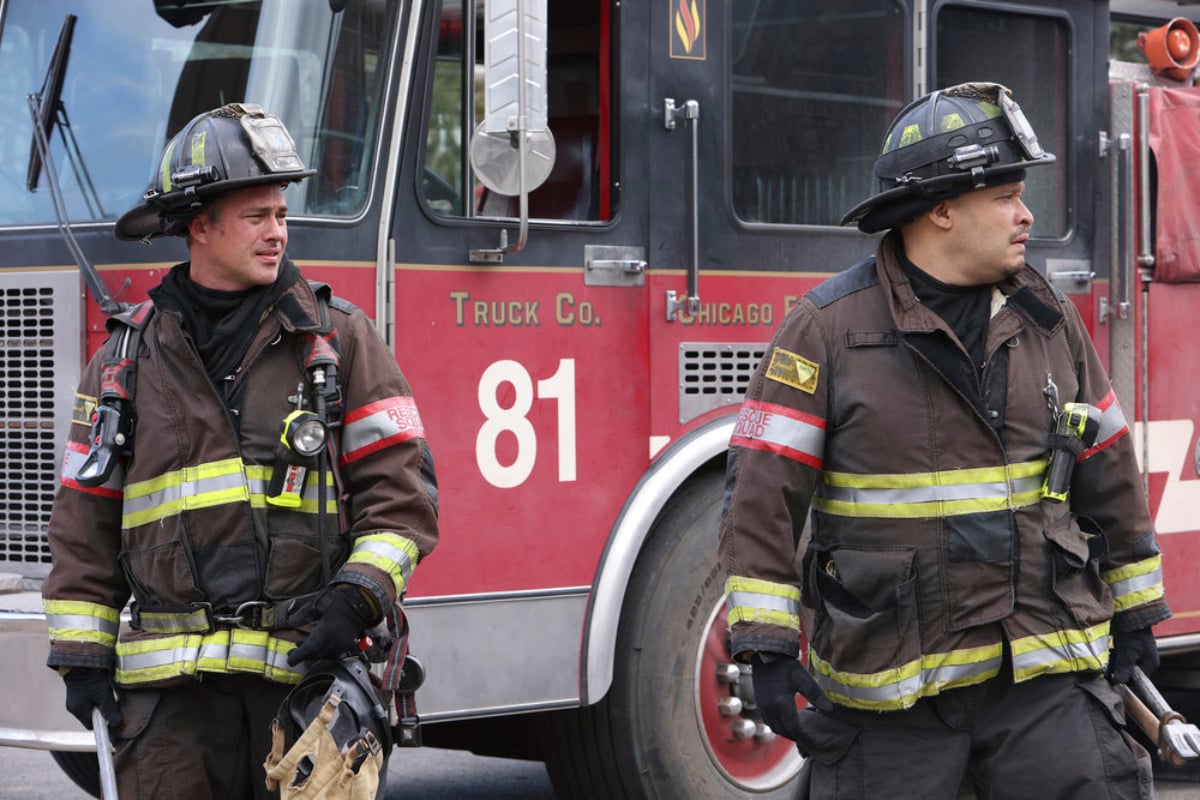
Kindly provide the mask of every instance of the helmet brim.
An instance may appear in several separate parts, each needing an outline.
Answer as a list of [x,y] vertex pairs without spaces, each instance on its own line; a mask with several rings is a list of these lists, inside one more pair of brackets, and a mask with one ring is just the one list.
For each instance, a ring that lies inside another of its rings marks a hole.
[[[153,198],[147,198],[118,218],[115,228],[115,234],[118,239],[130,241],[148,240],[159,236],[172,235],[181,235],[184,231],[165,226],[164,216],[173,214],[187,215],[189,210],[186,206],[174,210]],[[235,190],[259,185],[296,183],[316,174],[316,170],[306,169],[223,181],[209,186],[196,187],[195,196],[202,202]]]
[[[841,219],[840,225],[855,223],[862,233],[876,233],[900,225],[922,211],[931,208],[939,202],[955,197],[975,188],[969,172],[944,175],[913,182],[882,191],[864,200],[847,212]],[[988,185],[998,185],[1006,174],[1033,167],[1049,165],[1057,160],[1051,153],[1044,153],[1040,158],[1015,162],[986,169],[983,174]]]

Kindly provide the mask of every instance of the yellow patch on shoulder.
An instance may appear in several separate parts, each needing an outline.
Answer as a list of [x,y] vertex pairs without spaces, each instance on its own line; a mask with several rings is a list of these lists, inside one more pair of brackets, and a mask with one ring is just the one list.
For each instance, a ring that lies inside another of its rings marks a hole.
[[72,424],[75,424],[90,427],[92,423],[92,419],[97,403],[97,398],[93,396],[76,393],[72,411]]
[[774,348],[771,357],[766,373],[766,378],[779,382],[810,394],[814,394],[817,388],[819,365],[799,355],[780,348]]

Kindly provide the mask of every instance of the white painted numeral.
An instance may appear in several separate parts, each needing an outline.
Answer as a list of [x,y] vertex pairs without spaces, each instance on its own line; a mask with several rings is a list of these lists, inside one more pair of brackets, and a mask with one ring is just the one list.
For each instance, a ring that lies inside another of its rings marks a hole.
[[[537,453],[537,435],[528,417],[535,398],[532,379],[525,367],[514,360],[501,360],[490,365],[481,377],[478,389],[478,402],[485,419],[476,437],[476,458],[481,473],[488,482],[499,488],[513,488],[522,484],[532,473]],[[548,378],[537,382],[537,398],[557,400],[558,478],[561,482],[575,481],[576,475],[575,359],[561,359],[557,371]],[[497,441],[503,432],[511,433],[516,440],[517,454],[511,464],[501,464],[497,452]],[[500,404],[501,387],[506,384],[512,386],[512,402],[507,408]]]

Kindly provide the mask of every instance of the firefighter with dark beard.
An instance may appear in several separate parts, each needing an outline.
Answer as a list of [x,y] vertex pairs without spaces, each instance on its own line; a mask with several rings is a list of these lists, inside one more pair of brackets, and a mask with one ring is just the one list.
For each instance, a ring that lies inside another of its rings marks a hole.
[[[975,82],[935,91],[904,108],[891,125],[874,169],[882,189],[846,215],[865,233],[885,231],[875,255],[815,287],[790,311],[750,384],[732,437],[721,541],[733,655],[751,666],[755,699],[765,722],[809,757],[811,798],[956,798],[964,778],[981,798],[1141,797],[1152,790],[1146,752],[1124,734],[1121,701],[1104,674],[1122,683],[1135,665],[1152,672],[1159,661],[1151,626],[1167,618],[1160,558],[1129,428],[1076,307],[1024,259],[1033,217],[1024,201],[1025,172],[1053,162],[1007,88]],[[801,619],[808,638],[808,669],[798,659]],[[797,713],[796,693],[809,697],[810,707]]]
[[[91,729],[93,708],[101,710],[116,746],[116,770],[121,798],[270,798],[262,761],[271,745],[271,721],[310,667],[356,653],[366,630],[385,640],[412,572],[437,541],[437,490],[431,456],[410,386],[366,314],[305,279],[287,256],[287,187],[310,176],[281,120],[251,104],[231,104],[195,117],[167,144],[153,184],[141,203],[120,218],[115,232],[123,240],[186,235],[190,259],[172,268],[144,302],[111,321],[109,339],[82,373],[49,532],[54,564],[42,590],[50,631],[49,665],[64,675],[68,709]],[[129,599],[130,624],[119,625]]]

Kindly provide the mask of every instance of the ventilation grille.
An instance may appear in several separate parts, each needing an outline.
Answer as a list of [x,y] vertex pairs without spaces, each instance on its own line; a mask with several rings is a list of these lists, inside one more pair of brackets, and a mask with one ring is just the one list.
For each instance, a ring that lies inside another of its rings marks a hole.
[[[65,435],[74,386],[78,379],[80,332],[77,273],[5,274],[0,281],[0,569],[29,576],[45,576],[50,562],[47,528],[57,480],[61,435]],[[72,357],[65,357],[64,348],[71,350]]]
[[750,379],[768,347],[768,343],[681,343],[679,347],[679,393],[680,423],[684,423],[711,410],[741,403]]

